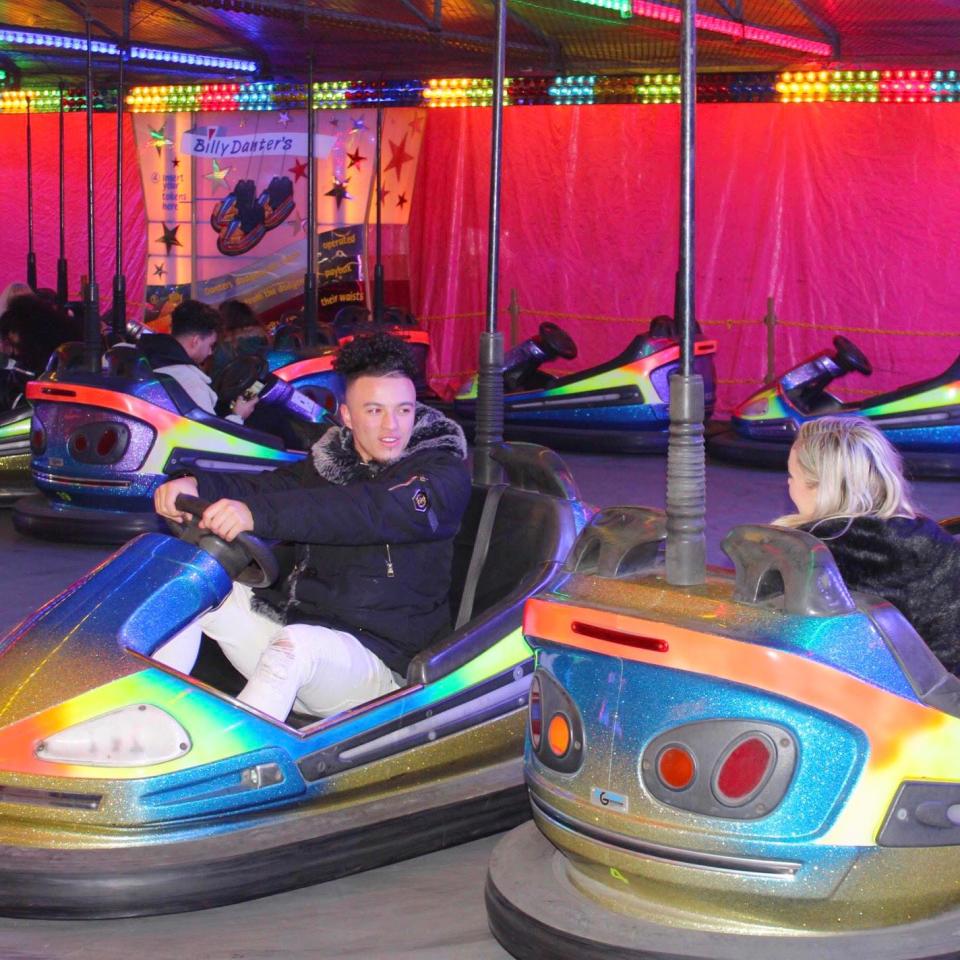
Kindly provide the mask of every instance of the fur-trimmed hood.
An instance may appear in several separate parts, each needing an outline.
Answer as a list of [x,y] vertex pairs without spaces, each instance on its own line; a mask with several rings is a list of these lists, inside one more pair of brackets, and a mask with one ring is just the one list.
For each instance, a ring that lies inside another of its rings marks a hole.
[[426,450],[446,450],[462,459],[466,459],[467,453],[466,441],[461,427],[438,411],[419,402],[416,407],[414,426],[409,443],[401,457],[388,463],[374,461],[367,463],[361,460],[354,447],[352,431],[345,427],[334,427],[328,430],[311,449],[313,464],[319,475],[333,484],[344,485],[359,479],[372,477],[385,468]]

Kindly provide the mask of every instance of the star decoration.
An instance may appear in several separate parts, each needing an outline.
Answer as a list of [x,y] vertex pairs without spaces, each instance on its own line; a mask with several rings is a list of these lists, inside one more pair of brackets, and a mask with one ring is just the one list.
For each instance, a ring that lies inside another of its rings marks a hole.
[[221,168],[217,159],[212,159],[213,168],[212,172],[205,174],[205,177],[212,180],[214,189],[220,186],[228,188],[225,180],[226,176],[230,171],[230,168]]
[[291,121],[288,111],[280,111],[278,119],[278,123],[285,128]]
[[339,128],[339,118],[335,117],[329,121],[330,126],[335,128]]
[[294,167],[288,168],[288,172],[295,174],[295,183],[299,181],[299,179],[306,177],[308,166],[307,162],[302,162],[297,159]]
[[385,188],[381,188],[379,195],[379,199],[381,206],[385,202],[385,198],[391,191]]
[[333,197],[336,201],[337,209],[339,210],[344,199],[354,199],[347,191],[346,186],[347,180],[342,181],[334,177],[334,185],[330,191],[327,191],[325,195]]
[[157,277],[162,278],[164,274],[166,269],[163,264],[159,264],[154,267],[153,276]]
[[352,128],[351,133],[356,133],[362,130],[366,130],[367,128],[364,118],[362,116],[352,120]]
[[167,227],[164,223],[163,228],[163,237],[157,238],[155,242],[160,242],[166,245],[167,253],[169,255],[173,246],[183,247],[177,237],[179,226]]
[[176,168],[180,165],[180,161],[181,162],[179,158],[174,158],[172,161],[172,165],[175,169]]
[[159,128],[155,129],[151,127],[150,129],[151,144],[156,148],[158,156],[162,156],[162,148],[165,146],[173,146],[172,141],[167,138],[165,131],[165,124],[162,124]]
[[396,206],[402,209],[409,201],[404,192],[399,194],[396,202]]
[[414,118],[408,121],[408,126],[413,133],[418,133],[422,132],[425,117],[420,113],[416,113]]
[[346,153],[349,160],[348,169],[355,166],[359,167],[360,164],[368,158],[362,155],[361,156],[359,146],[351,153]]
[[407,137],[406,133],[398,145],[393,140],[388,141],[391,152],[391,158],[389,163],[384,170],[384,174],[395,169],[397,179],[399,182],[404,164],[408,161],[414,159],[413,155],[408,154],[405,149]]

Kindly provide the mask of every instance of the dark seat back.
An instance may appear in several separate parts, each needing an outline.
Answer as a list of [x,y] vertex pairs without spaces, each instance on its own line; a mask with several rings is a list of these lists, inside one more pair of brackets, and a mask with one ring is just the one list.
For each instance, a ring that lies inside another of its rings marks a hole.
[[145,356],[132,344],[117,344],[109,349],[104,355],[102,362],[102,368],[105,375],[126,378],[139,381],[153,378],[153,372]]

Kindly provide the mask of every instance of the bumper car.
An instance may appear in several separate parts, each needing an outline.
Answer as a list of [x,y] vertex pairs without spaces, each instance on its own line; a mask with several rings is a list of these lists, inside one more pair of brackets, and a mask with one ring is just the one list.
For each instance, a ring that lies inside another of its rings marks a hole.
[[152,532],[137,537],[0,641],[0,915],[50,918],[131,916],[202,909],[315,883],[492,833],[529,816],[521,763],[525,703],[534,663],[520,628],[523,601],[536,591],[557,586],[566,575],[562,564],[586,518],[570,476],[550,450],[504,446],[495,453],[506,470],[507,483],[476,487],[455,544],[452,603],[458,625],[451,634],[416,657],[400,690],[326,719],[290,716],[283,724],[235,701],[203,656],[189,676],[165,666],[165,645],[185,624],[222,601],[235,577],[263,584],[276,572],[272,553],[255,539],[234,547],[188,526],[176,536]]
[[960,472],[960,357],[938,376],[852,403],[843,403],[826,389],[834,380],[850,372],[871,375],[873,366],[863,352],[846,338],[839,335],[833,339],[834,351],[823,351],[787,372],[776,381],[761,388],[736,408],[727,429],[716,432],[707,441],[708,452],[720,459],[768,467],[784,468],[792,440],[801,423],[819,416],[849,414],[869,418],[899,450],[911,475],[922,477],[954,477]]
[[653,511],[625,508],[603,512],[585,529],[571,555],[571,575],[560,592],[541,594],[526,605],[524,631],[538,658],[531,689],[525,767],[535,823],[516,829],[499,844],[492,858],[486,894],[492,932],[515,957],[589,958],[831,958],[896,960],[956,956],[960,895],[960,680],[947,673],[906,620],[889,603],[848,591],[826,546],[802,531],[756,526],[735,527],[723,543],[735,571],[710,571],[702,587],[667,585],[654,555],[665,524]]
[[33,536],[114,544],[146,531],[160,529],[152,507],[153,490],[172,474],[192,464],[212,469],[264,470],[299,460],[335,413],[342,387],[328,354],[280,366],[267,376],[261,358],[241,358],[225,379],[238,394],[259,385],[261,403],[285,428],[297,422],[301,439],[257,429],[255,425],[237,424],[201,411],[173,378],[154,374],[132,348],[122,344],[105,354],[102,374],[76,369],[76,352],[62,348],[45,377],[28,384],[27,397],[34,409],[30,438],[32,482],[40,491],[15,503],[14,524],[19,531]]
[[257,196],[255,182],[251,180],[240,180],[226,198],[215,205],[210,218],[211,227],[218,234],[217,245],[219,252],[227,256],[236,256],[246,253],[258,244],[268,231],[280,225],[294,209],[293,186],[289,177],[273,177],[268,187]]
[[[504,358],[504,437],[544,443],[553,447],[595,451],[644,453],[665,451],[667,444],[669,377],[677,370],[680,350],[671,318],[655,317],[647,333],[634,337],[623,352],[606,363],[565,376],[554,376],[541,369],[542,364],[557,358],[576,359],[578,349],[571,337],[554,323],[541,323],[538,334],[510,350]],[[704,377],[707,415],[712,411],[715,394],[714,354],[717,342],[698,336],[695,342],[695,370]],[[475,377],[465,385],[454,401],[453,414],[471,428],[476,416],[477,381]]]
[[30,429],[32,412],[29,404],[23,403],[12,410],[0,416],[0,507],[12,505],[15,501],[33,492],[35,489],[30,471]]

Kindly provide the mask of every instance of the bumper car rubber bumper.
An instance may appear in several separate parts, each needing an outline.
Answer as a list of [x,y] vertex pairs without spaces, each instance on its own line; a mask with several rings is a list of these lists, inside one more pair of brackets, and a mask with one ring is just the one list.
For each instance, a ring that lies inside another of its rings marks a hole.
[[186,838],[139,838],[127,845],[113,837],[109,846],[73,848],[61,838],[39,847],[0,844],[0,916],[70,919],[156,915],[204,909],[303,887],[476,839],[516,825],[529,816],[529,805],[520,780],[519,759],[439,784],[430,784],[389,799],[379,798],[334,811],[321,804],[313,813],[299,810],[258,819],[251,825],[200,838],[194,830]]
[[147,532],[166,532],[166,524],[153,512],[114,511],[52,504],[44,495],[37,493],[18,500],[13,507],[13,525],[20,533],[43,539],[107,545],[121,544],[134,537]]
[[553,960],[770,960],[909,960],[935,960],[958,956],[956,933],[960,910],[955,908],[939,916],[899,926],[831,933],[752,928],[749,932],[708,930],[709,923],[698,925],[695,917],[666,916],[661,903],[644,912],[642,897],[628,894],[630,913],[608,910],[579,891],[567,876],[567,862],[531,821],[513,830],[498,843],[492,855],[485,892],[489,923],[494,936],[512,955],[522,960],[549,957]]

